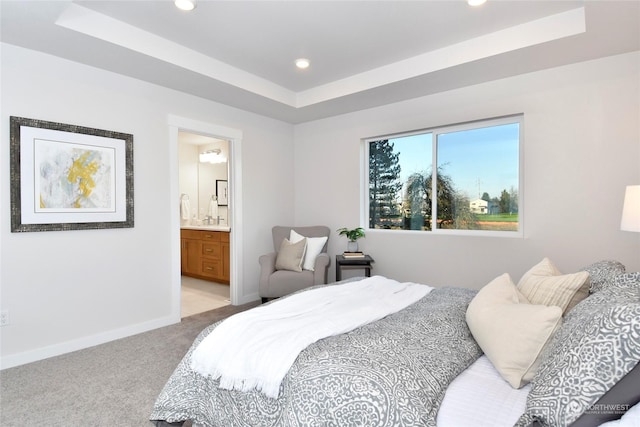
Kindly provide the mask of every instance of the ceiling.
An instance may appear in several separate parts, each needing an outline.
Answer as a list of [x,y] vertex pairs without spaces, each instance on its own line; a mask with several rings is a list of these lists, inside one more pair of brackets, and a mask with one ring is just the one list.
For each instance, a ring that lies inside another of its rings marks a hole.
[[[179,11],[171,1],[20,1],[0,0],[0,41],[31,49],[135,78],[291,123],[300,123],[529,72],[632,51],[640,50],[640,1],[489,1],[481,7],[469,7],[464,0],[428,1],[241,1],[200,1],[193,12]],[[301,57],[310,58],[311,66],[306,70],[295,69],[294,60]]]

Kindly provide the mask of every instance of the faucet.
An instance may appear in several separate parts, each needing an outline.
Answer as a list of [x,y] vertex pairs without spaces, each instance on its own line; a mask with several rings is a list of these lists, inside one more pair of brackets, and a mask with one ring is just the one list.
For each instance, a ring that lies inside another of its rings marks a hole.
[[[207,221],[207,225],[219,224],[220,222],[220,216],[216,217],[218,218],[213,218],[212,216],[208,215],[205,218],[206,223]],[[215,221],[215,223],[212,222]]]

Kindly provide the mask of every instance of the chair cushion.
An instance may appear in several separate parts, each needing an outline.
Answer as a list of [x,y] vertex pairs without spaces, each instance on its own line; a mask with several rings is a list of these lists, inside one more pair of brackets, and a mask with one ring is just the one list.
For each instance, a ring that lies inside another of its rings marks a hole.
[[304,270],[301,272],[296,272],[285,270],[280,270],[273,273],[268,280],[268,285],[263,296],[270,298],[275,298],[284,296],[312,286],[314,285],[314,272]]
[[288,239],[284,239],[278,252],[275,266],[276,270],[289,270],[298,272],[302,272],[302,265],[307,243],[306,238],[295,243],[290,242]]

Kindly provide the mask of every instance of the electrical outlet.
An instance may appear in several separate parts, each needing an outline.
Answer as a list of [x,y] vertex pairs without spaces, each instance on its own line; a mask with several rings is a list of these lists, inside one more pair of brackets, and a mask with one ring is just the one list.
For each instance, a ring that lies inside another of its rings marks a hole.
[[9,313],[8,311],[1,311],[0,314],[0,326],[5,326],[10,324],[10,320]]

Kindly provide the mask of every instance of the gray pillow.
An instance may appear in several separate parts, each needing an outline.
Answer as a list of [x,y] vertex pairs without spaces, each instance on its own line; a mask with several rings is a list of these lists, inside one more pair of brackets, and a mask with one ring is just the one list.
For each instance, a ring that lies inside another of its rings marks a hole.
[[616,288],[640,288],[640,272],[630,272],[615,276],[610,286]]
[[301,272],[302,270],[302,264],[306,248],[307,240],[305,238],[295,243],[291,243],[288,239],[285,238],[282,243],[278,252],[275,266],[276,270],[287,270]]
[[[632,407],[636,405],[640,402],[640,375],[640,362],[623,378],[617,383],[601,398],[570,426],[573,427],[590,427],[599,426],[604,423],[609,421],[618,420]],[[619,427],[623,427],[623,424],[615,424]]]
[[582,268],[581,271],[588,271],[590,278],[590,293],[594,293],[603,289],[612,281],[615,276],[625,273],[625,266],[619,262],[614,260],[603,260]]
[[620,380],[637,365],[640,359],[640,287],[604,289],[584,300],[568,313],[562,326],[546,350],[540,365],[531,383],[532,387],[527,399],[526,410],[516,426],[526,426],[536,421],[545,426],[565,427],[574,422]]

